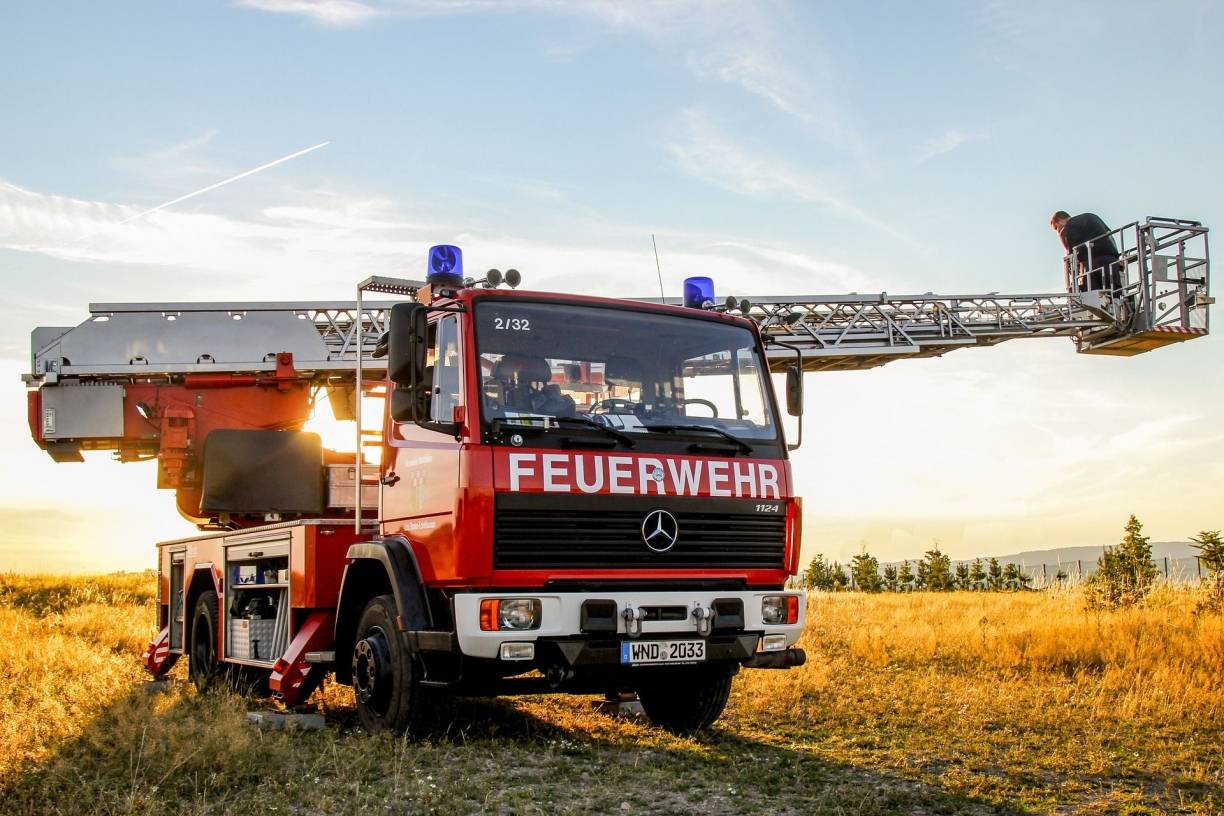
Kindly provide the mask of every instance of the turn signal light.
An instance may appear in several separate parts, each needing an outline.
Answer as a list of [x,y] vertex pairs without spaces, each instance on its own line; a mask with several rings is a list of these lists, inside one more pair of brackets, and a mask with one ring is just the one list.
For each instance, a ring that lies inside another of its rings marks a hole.
[[483,631],[497,631],[497,626],[499,599],[483,599],[480,604],[480,629]]

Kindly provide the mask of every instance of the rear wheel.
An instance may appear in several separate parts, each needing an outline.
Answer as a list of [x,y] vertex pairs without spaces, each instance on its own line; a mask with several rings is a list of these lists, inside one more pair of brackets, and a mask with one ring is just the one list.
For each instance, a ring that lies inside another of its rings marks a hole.
[[352,678],[358,716],[363,726],[370,732],[390,731],[407,732],[419,729],[422,709],[419,681],[419,666],[394,627],[394,621],[397,614],[394,596],[389,594],[375,597],[368,602],[358,622],[352,655]]
[[218,607],[218,596],[215,591],[209,590],[201,594],[197,600],[193,614],[193,623],[191,631],[191,645],[189,663],[189,676],[198,689],[204,690],[214,685],[221,673],[221,667],[217,657],[218,629],[217,625]]
[[694,668],[659,670],[639,686],[638,695],[644,711],[653,723],[673,733],[686,734],[707,729],[719,718],[728,700],[735,667],[701,667]]

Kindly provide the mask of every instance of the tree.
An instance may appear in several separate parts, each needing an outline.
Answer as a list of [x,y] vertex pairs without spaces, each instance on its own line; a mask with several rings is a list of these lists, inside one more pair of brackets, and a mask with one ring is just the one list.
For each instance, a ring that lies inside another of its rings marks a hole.
[[859,590],[866,592],[877,592],[882,589],[883,583],[880,577],[878,560],[871,556],[865,549],[852,558],[851,573],[855,584]]
[[838,562],[833,562],[831,569],[832,590],[837,591],[843,591],[847,589],[849,585],[849,577],[845,568]]
[[970,569],[968,563],[961,562],[956,565],[954,582],[957,589],[964,590],[970,588]]
[[984,588],[986,579],[986,573],[981,559],[977,557],[971,565],[969,579],[974,590]]
[[1003,571],[996,557],[991,557],[988,562],[987,571],[987,587],[991,590],[998,590],[1002,588],[1003,584]]
[[1007,589],[1014,589],[1019,588],[1020,578],[1020,571],[1016,564],[1010,562],[1003,566],[1002,577],[1003,582]]
[[919,562],[918,569],[921,583],[928,589],[932,591],[947,591],[953,588],[953,583],[950,558],[939,550],[938,542],[936,540],[932,549],[927,551],[923,559]]
[[914,588],[914,577],[909,560],[904,560],[901,565],[898,572],[898,584],[903,591],[910,591]]
[[1208,589],[1208,598],[1201,608],[1206,609],[1219,610],[1224,603],[1224,541],[1219,530],[1213,531],[1201,531],[1198,536],[1191,538],[1200,553],[1198,557],[1199,563],[1208,572],[1204,579]]
[[1142,523],[1132,514],[1124,528],[1125,533],[1123,540],[1114,547],[1107,548],[1099,560],[1097,572],[1092,575],[1087,583],[1089,594],[1089,606],[1101,608],[1114,608],[1136,604],[1143,600],[1152,588],[1159,573],[1151,557],[1151,547],[1148,537],[1142,535]]
[[814,590],[832,591],[834,587],[834,565],[825,561],[823,554],[817,554],[812,560],[804,573],[803,585],[805,589]]
[[898,570],[896,565],[891,564],[884,566],[883,573],[883,578],[884,584],[888,591],[892,592],[896,592],[898,587]]

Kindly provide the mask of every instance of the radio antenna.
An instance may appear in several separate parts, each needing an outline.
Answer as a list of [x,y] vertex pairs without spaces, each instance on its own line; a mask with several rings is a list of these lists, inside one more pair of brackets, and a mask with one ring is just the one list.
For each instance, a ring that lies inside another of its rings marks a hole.
[[655,258],[661,299],[665,299],[664,291],[661,273],[661,265],[660,265],[656,239],[653,233],[651,235]]

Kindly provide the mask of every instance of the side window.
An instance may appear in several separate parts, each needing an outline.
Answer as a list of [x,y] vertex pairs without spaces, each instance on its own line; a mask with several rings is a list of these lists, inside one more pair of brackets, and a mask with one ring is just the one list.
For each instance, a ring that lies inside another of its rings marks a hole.
[[428,354],[428,364],[433,368],[433,385],[430,417],[433,421],[449,423],[453,421],[455,407],[462,405],[462,359],[457,317],[445,316],[436,323],[433,330],[434,342]]

